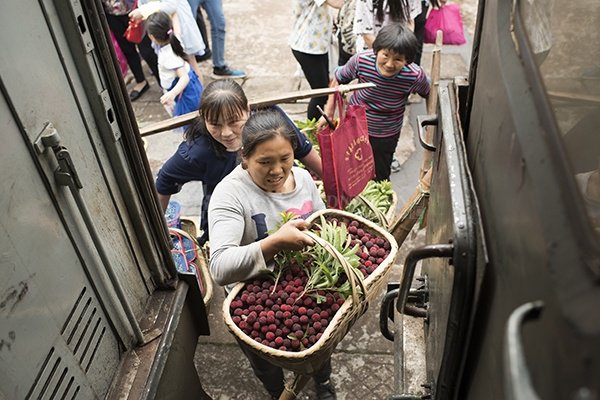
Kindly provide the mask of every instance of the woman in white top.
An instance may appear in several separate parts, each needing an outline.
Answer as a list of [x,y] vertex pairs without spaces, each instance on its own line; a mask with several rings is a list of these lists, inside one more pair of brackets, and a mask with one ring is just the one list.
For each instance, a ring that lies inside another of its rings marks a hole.
[[[329,74],[328,53],[331,41],[333,21],[330,13],[329,6],[339,9],[344,0],[293,0],[293,6],[294,24],[289,39],[289,44],[296,59],[300,65],[308,82],[312,89],[325,88],[329,86]],[[321,115],[316,106],[324,107],[327,100],[327,96],[310,99],[307,112],[307,119],[317,118],[318,120]]]
[[194,70],[201,82],[202,80],[202,74],[195,57],[204,55],[206,47],[201,34],[191,11],[189,4],[186,0],[138,0],[138,7],[129,13],[130,19],[141,20],[147,19],[152,14],[158,11],[162,11],[168,14],[173,19],[174,29],[186,55],[185,59]]

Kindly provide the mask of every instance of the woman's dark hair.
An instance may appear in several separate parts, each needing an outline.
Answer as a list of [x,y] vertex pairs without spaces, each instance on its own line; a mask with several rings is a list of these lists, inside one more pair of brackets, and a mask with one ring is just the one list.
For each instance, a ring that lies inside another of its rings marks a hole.
[[[373,4],[377,21],[381,23],[384,21],[385,11],[388,11],[390,20],[396,22],[407,23],[410,18],[410,8],[407,0],[387,0],[387,3],[383,0],[374,0]],[[384,3],[386,3],[386,6],[384,10]]]
[[185,59],[187,55],[184,50],[179,40],[174,33],[171,18],[166,12],[158,11],[149,16],[146,20],[146,27],[147,33],[152,35],[159,43],[170,43],[174,53],[181,58]]
[[237,83],[230,79],[224,79],[211,81],[204,89],[201,96],[199,111],[199,115],[192,124],[186,131],[184,135],[185,140],[191,141],[200,136],[204,136],[208,138],[217,155],[224,155],[227,151],[225,147],[211,136],[206,126],[206,121],[212,124],[216,124],[221,119],[226,121],[236,119],[244,113],[248,111],[248,101],[242,87]]
[[389,23],[382,28],[377,35],[373,43],[373,51],[376,53],[383,49],[387,49],[398,54],[404,55],[407,63],[412,63],[415,59],[419,48],[419,44],[417,39],[413,32],[406,26],[400,23]]
[[275,109],[259,110],[251,116],[246,123],[243,129],[242,136],[242,156],[247,157],[251,156],[259,144],[276,137],[280,136],[289,141],[294,151],[297,146],[297,137],[292,127],[289,122],[282,113]]

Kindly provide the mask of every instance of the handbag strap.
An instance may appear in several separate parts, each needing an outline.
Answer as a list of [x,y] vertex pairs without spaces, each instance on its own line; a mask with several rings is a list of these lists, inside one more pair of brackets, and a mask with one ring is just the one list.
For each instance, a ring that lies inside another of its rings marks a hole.
[[344,97],[339,90],[336,90],[334,94],[334,107],[337,106],[338,111],[338,115],[340,123],[343,119],[345,115],[346,101]]

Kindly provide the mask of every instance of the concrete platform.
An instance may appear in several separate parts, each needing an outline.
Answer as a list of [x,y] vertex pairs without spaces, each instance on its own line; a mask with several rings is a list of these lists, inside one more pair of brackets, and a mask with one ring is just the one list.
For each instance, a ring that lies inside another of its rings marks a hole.
[[[298,68],[286,41],[292,21],[289,3],[278,0],[223,0],[227,23],[226,59],[231,67],[244,69],[249,76],[240,81],[249,98],[309,88],[305,80],[297,74]],[[384,399],[394,391],[393,343],[385,339],[379,331],[379,300],[370,305],[369,309],[338,346],[333,356],[333,379],[339,399]],[[223,290],[217,287],[210,308],[209,320],[212,335],[200,338],[195,357],[197,368],[206,391],[215,399],[260,400],[268,397],[233,338],[222,321],[221,307],[223,299]],[[421,154],[415,134],[415,116],[425,113],[424,101],[409,105],[397,153],[402,165],[401,171],[392,175],[392,181],[399,198],[399,208],[407,200],[417,184]],[[405,324],[408,380],[411,393],[423,393],[420,385],[426,382],[422,322],[407,317]],[[170,131],[147,137],[147,154],[151,168],[156,173],[165,160],[174,152],[181,139],[181,132]],[[149,77],[152,87],[133,104],[139,126],[169,118],[159,101],[160,91],[153,79]],[[470,43],[464,46],[442,49],[442,77],[449,78],[459,75],[467,75],[470,53]],[[189,183],[175,198],[182,203],[184,215],[199,215],[202,192],[200,183]],[[408,251],[424,242],[424,233],[415,231],[401,247],[398,262],[402,263]],[[305,119],[307,100],[292,104],[281,104],[293,119]],[[431,46],[426,44],[423,59],[423,66],[428,71],[431,63]],[[310,382],[298,399],[314,399],[315,394]],[[205,83],[210,80],[211,61],[201,62]],[[464,21],[474,21],[472,1],[464,1],[468,14]],[[391,281],[398,281],[401,275],[401,266],[395,266]],[[473,28],[466,26],[468,34]]]

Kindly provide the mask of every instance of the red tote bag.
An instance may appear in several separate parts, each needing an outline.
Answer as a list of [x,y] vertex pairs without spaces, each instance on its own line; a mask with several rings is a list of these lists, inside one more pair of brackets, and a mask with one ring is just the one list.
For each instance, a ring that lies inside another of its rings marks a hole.
[[317,132],[317,138],[320,146],[323,171],[323,183],[327,201],[327,208],[333,208],[342,209],[355,197],[363,191],[367,184],[375,175],[374,160],[368,134],[365,107],[361,105],[347,105],[344,112],[345,101],[339,92],[334,95],[335,106],[339,111],[340,122],[334,130],[328,126]]

